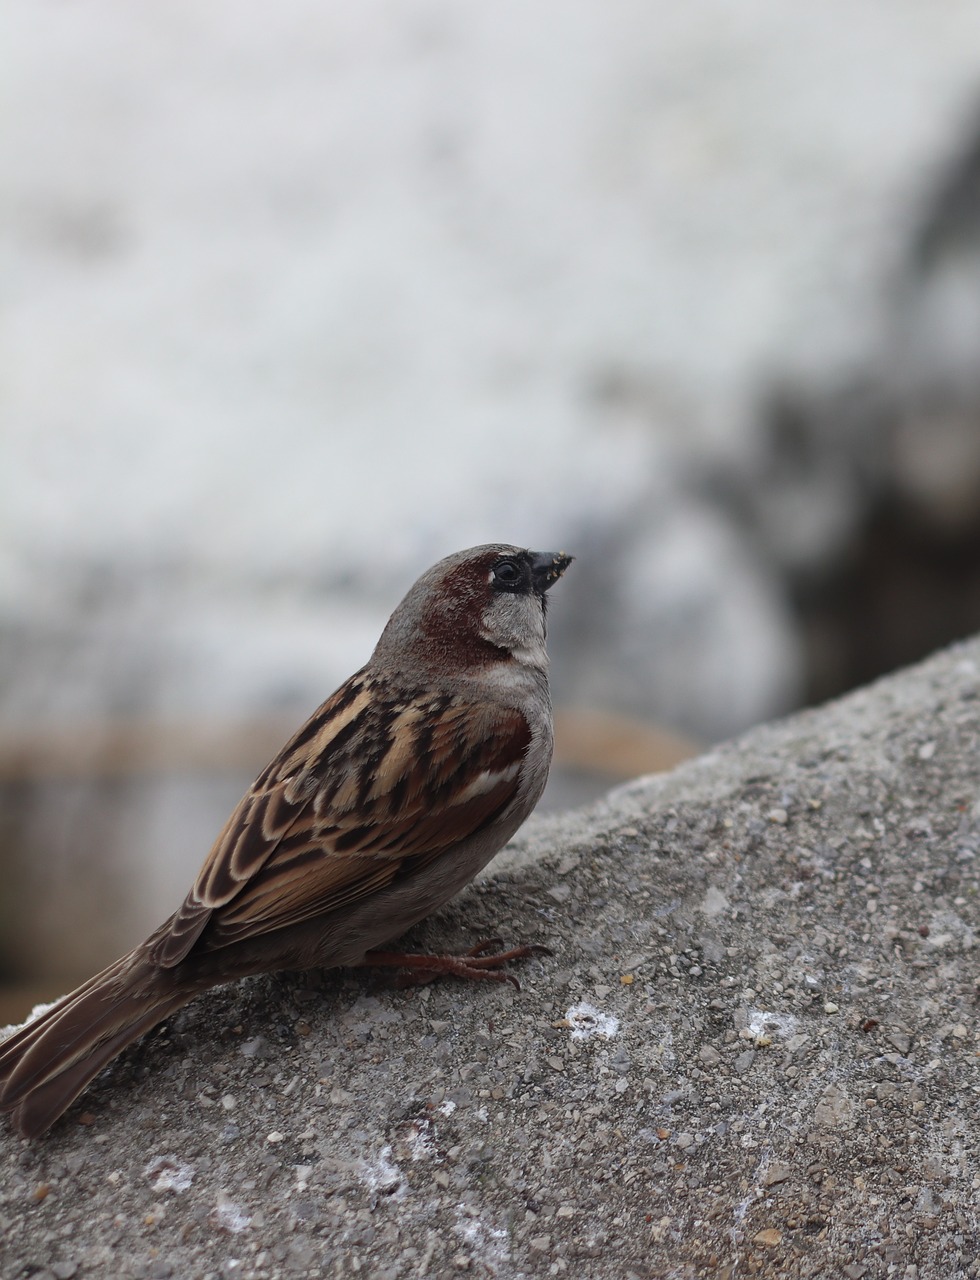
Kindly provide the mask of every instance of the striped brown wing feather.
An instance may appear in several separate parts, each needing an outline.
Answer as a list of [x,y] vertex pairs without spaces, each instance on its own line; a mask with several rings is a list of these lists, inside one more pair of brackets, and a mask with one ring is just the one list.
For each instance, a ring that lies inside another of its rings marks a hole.
[[188,896],[149,950],[152,961],[170,968],[184,959],[209,923],[215,910],[233,898],[274,852],[289,831],[313,807],[316,797],[314,788],[304,784],[311,775],[310,760],[324,757],[331,740],[340,759],[344,742],[354,735],[372,700],[370,683],[362,670],[350,678],[308,720],[263,771],[233,811],[215,841]]
[[167,966],[180,962],[206,930],[202,943],[209,949],[279,929],[351,904],[387,885],[403,870],[428,863],[491,820],[515,797],[520,767],[531,738],[527,722],[518,710],[463,702],[445,694],[396,695],[376,678],[359,673],[323,705],[258,779],[232,815],[210,853],[190,894],[154,950],[154,959]]

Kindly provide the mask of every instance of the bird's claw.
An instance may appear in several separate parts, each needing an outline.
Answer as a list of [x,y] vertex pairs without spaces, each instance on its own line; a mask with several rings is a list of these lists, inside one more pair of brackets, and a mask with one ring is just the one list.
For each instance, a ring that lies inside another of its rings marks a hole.
[[511,983],[518,992],[521,988],[516,976],[503,970],[509,962],[526,958],[533,955],[553,955],[549,948],[539,944],[529,944],[502,951],[498,950],[503,944],[501,938],[489,938],[481,941],[462,955],[432,955],[373,951],[366,954],[363,963],[367,965],[393,967],[399,970],[395,983],[400,988],[424,985],[445,974],[471,980],[487,980]]

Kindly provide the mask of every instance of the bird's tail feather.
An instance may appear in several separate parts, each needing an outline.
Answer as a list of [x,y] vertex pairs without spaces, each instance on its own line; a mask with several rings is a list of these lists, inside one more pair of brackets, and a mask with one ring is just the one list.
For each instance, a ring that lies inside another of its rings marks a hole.
[[68,1107],[94,1076],[129,1044],[186,1003],[196,992],[192,989],[177,990],[166,974],[135,952],[121,958],[12,1035],[0,1045],[0,1111],[11,1111],[14,1125],[26,1137],[35,1137],[49,1127]]

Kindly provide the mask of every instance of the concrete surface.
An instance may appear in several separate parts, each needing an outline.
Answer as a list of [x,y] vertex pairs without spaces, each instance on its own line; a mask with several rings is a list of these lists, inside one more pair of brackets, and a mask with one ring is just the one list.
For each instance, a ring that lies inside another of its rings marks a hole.
[[972,640],[830,706],[763,728],[668,775],[636,781],[591,810],[538,819],[478,885],[417,933],[418,946],[466,945],[490,933],[548,943],[555,955],[521,966],[522,990],[447,982],[404,993],[376,973],[272,978],[209,994],[129,1053],[85,1095],[48,1139],[30,1144],[0,1133],[0,1275],[7,1277],[211,1277],[343,1276],[802,1277],[933,1279],[980,1275],[978,955],[980,640]]

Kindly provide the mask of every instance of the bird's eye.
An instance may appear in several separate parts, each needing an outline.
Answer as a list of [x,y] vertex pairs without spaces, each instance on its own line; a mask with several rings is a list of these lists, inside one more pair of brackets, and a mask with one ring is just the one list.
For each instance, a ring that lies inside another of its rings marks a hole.
[[493,568],[493,585],[499,589],[512,590],[521,586],[525,578],[525,571],[519,563],[510,559],[503,559],[495,564]]

